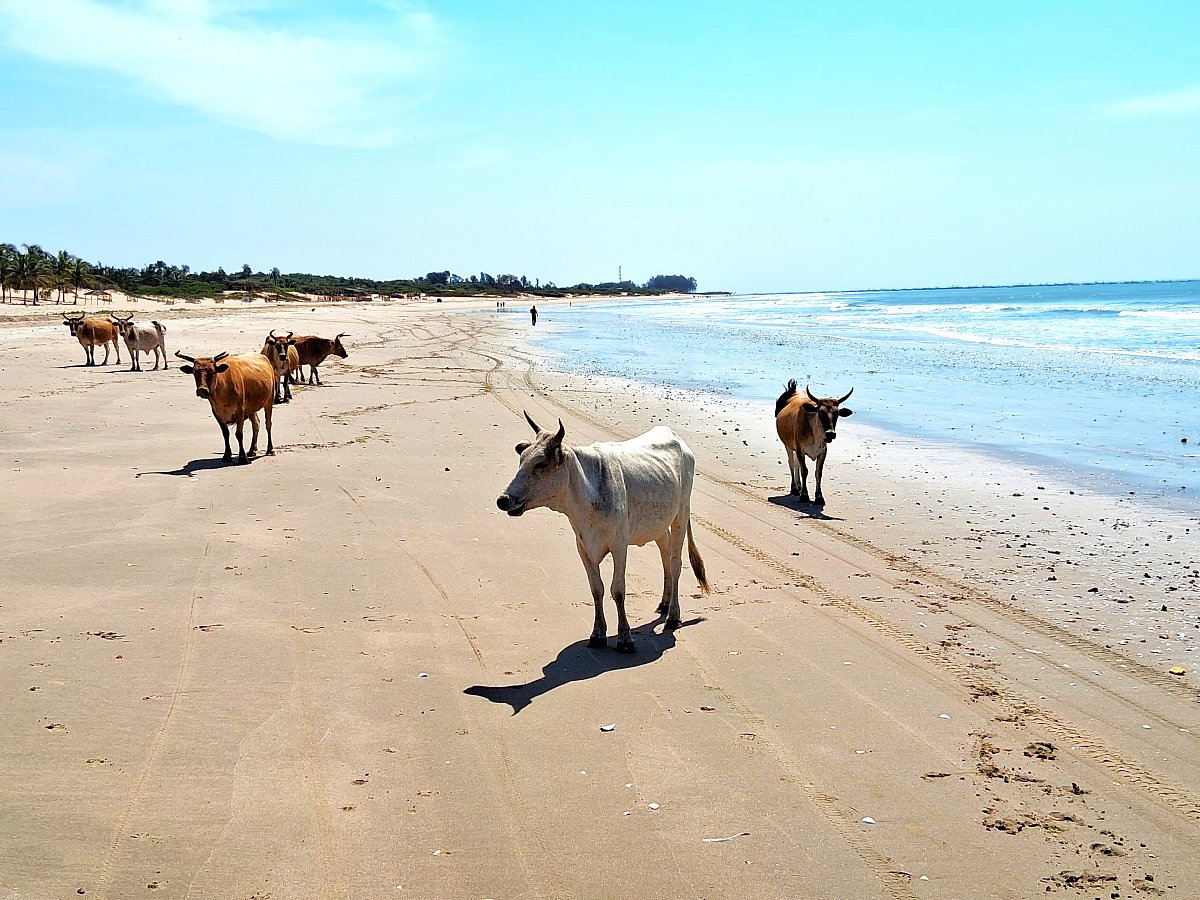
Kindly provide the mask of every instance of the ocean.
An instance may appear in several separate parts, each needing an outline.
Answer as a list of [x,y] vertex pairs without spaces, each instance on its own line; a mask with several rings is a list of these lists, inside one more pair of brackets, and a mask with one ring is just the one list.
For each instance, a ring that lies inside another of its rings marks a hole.
[[[763,403],[769,410],[790,377],[822,397],[855,392],[847,404],[861,421],[898,435],[945,442],[1051,470],[1093,490],[1153,497],[1170,507],[1200,512],[1200,281],[686,297],[547,307],[532,337],[557,366],[572,371],[616,376]],[[853,417],[838,430],[853,429]]]

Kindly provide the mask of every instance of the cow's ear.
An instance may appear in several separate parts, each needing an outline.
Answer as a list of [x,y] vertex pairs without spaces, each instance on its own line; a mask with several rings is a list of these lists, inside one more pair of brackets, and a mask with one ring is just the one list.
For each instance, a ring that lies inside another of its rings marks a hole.
[[193,374],[194,370],[193,366],[189,364],[185,364],[180,367],[180,371],[186,374]]
[[215,368],[215,373],[222,373],[228,370],[229,368],[228,364],[224,363],[219,363]]
[[518,455],[520,455],[530,446],[530,442],[520,442],[515,446],[515,450]]
[[847,417],[853,415],[853,410],[846,408],[839,408],[839,415],[843,417]]

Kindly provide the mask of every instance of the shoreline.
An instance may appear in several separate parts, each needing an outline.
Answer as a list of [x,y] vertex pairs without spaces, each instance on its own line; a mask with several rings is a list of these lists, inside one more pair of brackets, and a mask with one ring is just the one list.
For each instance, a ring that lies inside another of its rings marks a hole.
[[[599,375],[574,375],[555,368],[552,354],[527,344],[554,390],[639,398],[625,411],[601,400],[592,407],[627,437],[665,423],[683,435],[694,434],[716,450],[708,468],[732,467],[743,485],[816,519],[836,518],[835,528],[899,556],[916,554],[942,575],[965,578],[1080,636],[1113,635],[1118,647],[1155,638],[1154,650],[1166,669],[1173,665],[1200,666],[1200,570],[1183,564],[1200,558],[1200,516],[1140,498],[1092,489],[1069,477],[1073,473],[1008,460],[968,446],[906,436],[850,419],[838,426],[839,440],[830,447],[824,479],[826,507],[797,505],[787,497],[789,480],[786,458],[774,428],[772,401],[722,397],[694,389]],[[1161,586],[1160,592],[1146,592],[1147,582]],[[1003,575],[988,570],[1001,561]],[[661,403],[672,412],[667,417],[657,410]],[[881,528],[871,524],[886,518],[892,521]]]
[[[988,470],[927,444],[898,443],[847,420],[830,452],[823,511],[793,503],[769,410],[551,369],[527,345],[528,319],[463,313],[446,303],[387,309],[366,303],[179,319],[169,349],[251,349],[272,326],[349,336],[349,357],[322,366],[323,387],[297,386],[293,402],[274,411],[275,454],[242,467],[221,464],[219,431],[183,373],[81,367],[79,346],[54,325],[1,330],[0,384],[10,535],[0,552],[10,590],[0,601],[0,678],[13,689],[0,714],[0,883],[17,896],[189,896],[360,897],[682,896],[922,898],[1136,895],[1151,888],[1186,897],[1200,889],[1196,629],[1177,616],[1196,609],[1195,528],[1172,517],[1151,517],[1020,470]],[[681,434],[698,457],[691,521],[714,591],[702,596],[689,570],[680,584],[686,627],[668,634],[654,616],[663,576],[654,546],[630,550],[628,597],[639,653],[587,649],[592,607],[567,520],[544,509],[510,520],[494,502],[515,469],[514,442],[528,438],[523,408],[544,424],[562,417],[570,444],[627,437],[661,421]]]

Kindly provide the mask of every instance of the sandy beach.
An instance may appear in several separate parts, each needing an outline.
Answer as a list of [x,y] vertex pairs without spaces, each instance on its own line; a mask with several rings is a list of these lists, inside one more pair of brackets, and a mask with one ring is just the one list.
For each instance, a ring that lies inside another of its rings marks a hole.
[[[787,467],[771,421],[772,396],[750,405],[552,370],[526,342],[530,317],[479,301],[130,307],[166,323],[168,352],[256,351],[269,328],[346,337],[350,358],[322,365],[323,387],[302,387],[274,414],[275,455],[227,467],[210,409],[179,370],[127,372],[128,362],[88,369],[53,305],[0,307],[0,462],[6,517],[0,609],[0,898],[218,898],[967,898],[1200,896],[1200,694],[1195,647],[1200,638],[1200,525],[1195,518],[1081,490],[1024,467],[989,464],[955,449],[898,440],[848,419],[829,455],[823,512],[787,498]],[[680,584],[686,628],[667,634],[655,617],[662,575],[655,547],[631,550],[628,590],[639,653],[587,649],[592,606],[567,519],[543,509],[512,520],[495,508],[529,432],[522,409],[544,424],[562,418],[569,444],[628,438],[657,423],[676,429],[698,457],[692,519],[714,592],[703,597],[686,567]],[[541,327],[556,327],[556,303],[539,303]]]

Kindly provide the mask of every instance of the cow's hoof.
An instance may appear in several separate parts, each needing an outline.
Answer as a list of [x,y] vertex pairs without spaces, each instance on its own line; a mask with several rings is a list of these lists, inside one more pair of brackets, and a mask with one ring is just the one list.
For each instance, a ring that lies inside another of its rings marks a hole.
[[656,607],[656,613],[660,615],[664,615],[668,613],[669,609],[669,602],[664,601]]
[[608,644],[606,637],[591,637],[588,642],[588,647],[596,649],[601,648],[606,648]]
[[232,463],[232,455],[227,453],[223,455],[222,460],[226,463]]
[[634,654],[637,650],[635,643],[631,640],[618,640],[615,648],[618,653],[627,654]]
[[683,622],[678,618],[668,618],[665,623],[665,629],[669,631],[673,631],[681,627]]
[[268,449],[265,455],[267,456],[271,456],[275,455],[273,449]]
[[815,500],[815,505],[822,507],[825,505],[825,499],[819,495]]

